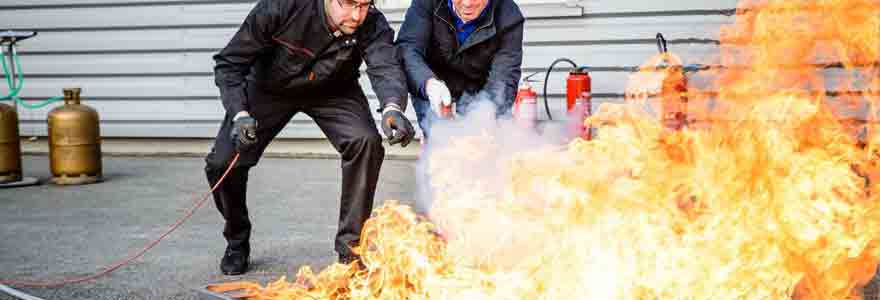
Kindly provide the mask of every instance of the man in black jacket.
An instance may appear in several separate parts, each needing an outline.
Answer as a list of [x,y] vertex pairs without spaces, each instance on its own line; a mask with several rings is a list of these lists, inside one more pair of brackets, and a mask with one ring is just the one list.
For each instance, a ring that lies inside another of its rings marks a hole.
[[359,241],[361,229],[372,209],[374,194],[384,154],[384,149],[366,98],[358,82],[360,64],[365,61],[369,78],[379,99],[382,113],[382,128],[390,143],[406,146],[414,135],[413,127],[403,114],[407,101],[404,73],[393,42],[394,33],[382,13],[375,8],[370,0],[260,0],[224,49],[215,55],[215,78],[226,113],[212,151],[206,158],[206,172],[209,183],[215,186],[236,153],[240,153],[240,160],[213,194],[216,206],[226,221],[223,233],[228,243],[219,268],[226,275],[237,275],[248,271],[251,226],[246,205],[246,187],[249,169],[256,165],[267,145],[299,111],[307,114],[315,121],[342,157],[342,183],[341,206],[335,245],[340,261],[346,263],[357,258],[352,249]]
[[408,85],[420,126],[427,137],[430,132],[430,123],[440,110],[441,105],[455,102],[458,113],[465,113],[474,100],[485,99],[494,102],[498,114],[507,113],[512,107],[521,73],[523,30],[524,19],[519,8],[513,0],[413,0],[407,12],[396,43],[401,50],[408,79]]

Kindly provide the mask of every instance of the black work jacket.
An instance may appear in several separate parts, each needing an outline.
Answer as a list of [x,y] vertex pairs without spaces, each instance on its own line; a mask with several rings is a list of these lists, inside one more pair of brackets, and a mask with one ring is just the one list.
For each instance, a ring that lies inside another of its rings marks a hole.
[[[395,103],[405,110],[407,100],[405,77],[400,60],[393,42],[394,32],[381,12],[371,6],[363,23],[354,34],[334,36],[329,29],[325,15],[324,0],[260,0],[248,15],[238,31],[224,48],[215,57],[215,83],[219,87],[223,104],[230,115],[247,109],[261,99],[247,99],[246,84],[252,83],[263,90],[280,95],[322,95],[336,92],[341,88],[361,88],[357,82],[361,63],[366,60],[368,76],[383,108],[387,103]],[[297,97],[291,97],[292,101],[296,101]]]
[[481,17],[476,30],[460,46],[447,0],[413,0],[407,11],[396,42],[401,51],[408,80],[409,92],[422,97],[422,87],[428,79],[434,77],[445,82],[454,98],[459,98],[465,93],[471,94],[484,93],[501,108],[508,109],[513,103],[521,73],[523,30],[524,18],[517,4],[512,0],[492,0],[486,15]]

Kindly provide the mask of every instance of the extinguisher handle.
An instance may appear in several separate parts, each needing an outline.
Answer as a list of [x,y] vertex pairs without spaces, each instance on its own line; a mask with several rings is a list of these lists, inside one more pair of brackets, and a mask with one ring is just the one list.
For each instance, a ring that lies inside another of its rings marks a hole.
[[663,37],[662,33],[657,32],[656,39],[658,50],[661,53],[666,53],[668,52],[667,43],[666,39]]
[[533,76],[538,74],[541,72],[535,72],[525,76],[522,80],[522,82],[539,82],[541,81],[531,79]]

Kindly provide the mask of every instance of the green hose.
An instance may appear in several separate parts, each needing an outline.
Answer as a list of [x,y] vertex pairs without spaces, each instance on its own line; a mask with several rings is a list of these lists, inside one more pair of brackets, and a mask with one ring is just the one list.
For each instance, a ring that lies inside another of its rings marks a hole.
[[44,107],[52,103],[61,101],[65,98],[57,95],[56,97],[52,97],[42,102],[34,104],[29,104],[25,102],[20,98],[16,97],[16,100],[18,104],[26,108],[31,109],[39,109]]
[[0,58],[0,64],[2,64],[2,68],[10,90],[10,94],[6,96],[0,97],[0,101],[13,100],[23,107],[30,109],[40,109],[52,103],[63,100],[63,97],[52,97],[44,101],[34,104],[30,104],[25,102],[18,96],[24,84],[24,78],[21,66],[20,58],[14,50],[11,54],[13,58],[13,62],[18,70],[18,86],[13,88],[13,78],[7,64],[5,55]]
[[[10,94],[6,96],[0,98],[0,100],[8,100],[14,97],[18,94],[22,87],[13,88],[13,79],[11,75],[10,77],[10,72],[7,65],[5,55],[0,60],[0,64],[2,64],[2,68],[6,79],[7,80],[7,84],[10,90]],[[23,84],[23,74],[19,72],[19,82]],[[18,55],[13,55],[14,60]],[[20,62],[19,64],[16,60],[16,64],[20,66]]]

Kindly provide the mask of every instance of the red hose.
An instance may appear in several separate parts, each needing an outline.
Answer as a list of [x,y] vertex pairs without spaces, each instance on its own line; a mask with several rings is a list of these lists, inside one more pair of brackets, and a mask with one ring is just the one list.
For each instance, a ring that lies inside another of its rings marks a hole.
[[237,152],[225,172],[215,185],[191,208],[178,221],[172,225],[159,237],[149,242],[138,252],[124,259],[118,261],[105,268],[103,271],[91,275],[75,277],[65,278],[54,281],[30,281],[8,280],[0,280],[0,284],[20,287],[43,288],[51,288],[93,280],[111,273],[142,256],[175,230],[192,216],[206,201],[209,197],[224,180],[228,174],[236,164],[239,158],[239,154]]

